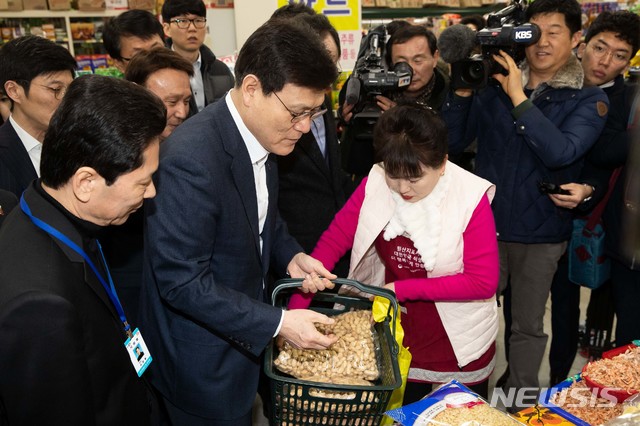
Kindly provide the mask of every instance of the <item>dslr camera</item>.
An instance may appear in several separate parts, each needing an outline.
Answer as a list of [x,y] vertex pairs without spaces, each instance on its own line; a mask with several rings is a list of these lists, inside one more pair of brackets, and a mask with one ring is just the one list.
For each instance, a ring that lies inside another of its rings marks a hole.
[[354,119],[360,118],[376,119],[380,113],[375,101],[375,95],[386,95],[392,92],[402,90],[409,86],[411,82],[413,71],[409,64],[405,62],[399,62],[390,69],[389,65],[386,60],[386,45],[389,37],[386,26],[382,25],[370,31],[362,43],[354,69],[346,87],[346,103],[354,105]]
[[456,89],[462,88],[475,89],[486,87],[491,76],[498,73],[507,74],[506,70],[492,58],[502,50],[511,56],[518,65],[526,57],[525,47],[538,41],[541,33],[538,25],[526,23],[525,12],[527,5],[527,0],[513,0],[512,3],[499,11],[490,14],[487,19],[487,27],[477,32],[475,41],[481,48],[481,54],[474,55],[467,59],[452,63],[451,70],[452,86]]

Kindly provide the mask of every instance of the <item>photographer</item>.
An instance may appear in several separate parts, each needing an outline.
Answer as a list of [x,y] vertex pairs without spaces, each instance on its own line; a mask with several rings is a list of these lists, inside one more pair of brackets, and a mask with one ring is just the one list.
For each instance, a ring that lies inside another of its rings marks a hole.
[[[398,103],[416,103],[440,110],[449,88],[449,75],[438,67],[439,54],[436,37],[433,33],[422,26],[407,24],[398,26],[392,34],[387,44],[386,60],[390,68],[400,62],[404,62],[411,66],[413,72],[410,84],[403,90],[398,90],[375,96],[375,104],[381,113],[386,111]],[[355,105],[343,102],[341,93],[341,106],[340,114],[346,125],[341,143],[345,170],[359,179],[368,174],[374,162],[374,156],[372,142],[372,130],[376,119],[366,119],[358,120],[354,110]]]
[[[536,0],[526,10],[525,20],[540,27],[540,39],[525,48],[526,59],[519,69],[512,58],[502,51],[492,58],[506,70],[506,74],[493,74],[495,81],[487,87],[474,93],[468,89],[457,89],[442,108],[450,133],[450,154],[460,153],[475,137],[479,143],[475,169],[478,175],[496,184],[497,191],[493,206],[495,216],[501,263],[500,289],[504,290],[508,281],[511,288],[511,313],[513,320],[509,342],[509,376],[505,387],[524,388],[538,388],[538,373],[548,338],[543,329],[543,317],[551,283],[559,259],[565,250],[571,231],[571,213],[555,206],[546,194],[541,193],[538,188],[539,181],[558,183],[573,181],[578,177],[582,163],[581,159],[596,140],[604,125],[608,107],[606,95],[597,87],[582,88],[583,69],[571,50],[580,42],[581,8],[577,0]],[[520,407],[512,406],[508,411],[517,411]]]

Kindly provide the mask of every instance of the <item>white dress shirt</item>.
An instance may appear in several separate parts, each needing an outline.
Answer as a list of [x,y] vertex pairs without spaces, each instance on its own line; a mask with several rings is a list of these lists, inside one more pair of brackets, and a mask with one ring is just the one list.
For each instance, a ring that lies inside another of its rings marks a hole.
[[[264,226],[268,208],[268,189],[266,181],[266,170],[265,166],[269,153],[258,141],[245,125],[240,115],[231,98],[232,89],[225,95],[225,101],[233,119],[246,146],[252,163],[257,199],[260,241],[260,249],[262,253],[263,245],[262,233]],[[284,313],[284,310],[279,324],[273,337],[278,335],[282,325]]]
[[17,123],[10,114],[9,120],[15,131],[25,148],[33,165],[38,177],[40,177],[40,161],[41,157],[42,143],[40,142],[28,133],[21,127]]

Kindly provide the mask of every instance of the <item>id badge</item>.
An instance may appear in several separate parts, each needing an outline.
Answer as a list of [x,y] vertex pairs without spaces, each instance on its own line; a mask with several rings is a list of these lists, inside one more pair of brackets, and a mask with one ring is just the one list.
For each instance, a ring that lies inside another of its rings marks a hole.
[[139,378],[144,373],[152,361],[152,357],[148,349],[138,328],[133,331],[133,336],[126,340],[124,344],[129,354],[132,363]]

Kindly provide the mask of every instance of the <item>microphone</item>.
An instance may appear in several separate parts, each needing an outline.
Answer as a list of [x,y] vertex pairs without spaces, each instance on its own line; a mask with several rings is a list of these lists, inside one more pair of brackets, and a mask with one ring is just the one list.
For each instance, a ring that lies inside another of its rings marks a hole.
[[443,30],[438,39],[437,45],[442,59],[446,62],[451,64],[468,58],[472,51],[476,45],[476,33],[465,25],[457,24],[448,27]]
[[357,104],[360,96],[360,90],[361,84],[360,79],[356,76],[352,76],[347,83],[346,92],[346,103],[353,105]]

